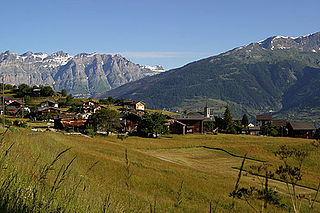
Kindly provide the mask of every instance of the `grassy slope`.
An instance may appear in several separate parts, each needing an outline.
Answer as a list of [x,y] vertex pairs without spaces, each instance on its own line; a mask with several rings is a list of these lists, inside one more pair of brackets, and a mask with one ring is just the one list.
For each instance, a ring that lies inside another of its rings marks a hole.
[[[107,193],[111,191],[111,209],[117,211],[129,211],[138,210],[146,212],[156,196],[157,200],[157,212],[208,212],[210,199],[214,201],[220,198],[219,211],[226,211],[231,201],[227,194],[232,191],[236,180],[237,171],[231,168],[240,166],[241,159],[232,157],[220,151],[208,150],[198,146],[206,146],[223,148],[235,154],[242,155],[248,152],[248,156],[278,164],[272,153],[281,144],[303,145],[310,144],[310,140],[283,138],[220,135],[216,136],[202,135],[175,136],[158,139],[151,139],[132,137],[122,141],[114,137],[98,137],[91,139],[81,136],[67,136],[60,133],[33,133],[26,130],[20,130],[19,132],[9,133],[4,144],[16,143],[9,154],[12,164],[17,165],[24,174],[36,169],[31,167],[39,156],[38,166],[43,165],[52,161],[59,152],[69,147],[73,148],[64,155],[55,167],[58,168],[64,162],[70,161],[72,157],[77,156],[72,168],[71,177],[75,179],[84,178],[83,187],[87,189],[80,192],[80,200],[73,204],[79,206],[77,210],[87,208],[86,204],[81,203],[82,198],[92,206],[91,210],[95,212],[102,209],[102,200]],[[319,177],[320,172],[319,159],[316,152],[306,162],[303,184],[316,188],[317,180],[313,177]],[[133,173],[130,183],[131,187],[128,191],[125,185],[124,149],[128,149],[129,160],[131,164],[130,169]],[[178,208],[173,207],[177,196],[180,181],[184,181],[183,188],[182,205]],[[243,201],[237,201],[235,212],[244,211],[249,208]],[[253,183],[254,177],[248,175],[243,178],[243,183]],[[56,171],[51,171],[47,183],[52,184]],[[274,186],[285,192],[283,184],[275,183]],[[100,161],[90,172],[86,172],[95,161]],[[66,189],[76,181],[72,180],[64,185]],[[257,164],[253,161],[247,161],[247,165]],[[273,207],[272,211],[282,211]]]

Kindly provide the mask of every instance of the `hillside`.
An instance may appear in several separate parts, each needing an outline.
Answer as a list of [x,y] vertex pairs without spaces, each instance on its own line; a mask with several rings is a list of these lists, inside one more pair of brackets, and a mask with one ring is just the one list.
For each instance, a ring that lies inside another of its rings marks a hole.
[[197,61],[159,75],[149,77],[127,84],[103,94],[98,97],[112,96],[145,101],[149,108],[164,108],[174,110],[201,110],[207,101],[217,114],[227,104],[232,105],[233,113],[237,116],[247,113],[253,116],[258,113],[265,113],[270,111],[277,112],[279,117],[292,115],[298,118],[305,118],[312,116],[312,112],[320,110],[319,104],[320,94],[317,85],[320,80],[320,32],[310,35],[297,38],[274,36],[259,42],[240,47],[219,55]]
[[8,51],[4,53],[0,53],[0,74],[5,76],[6,83],[18,85],[24,83],[30,85],[48,85],[59,91],[66,89],[68,93],[71,93],[75,96],[82,97],[86,97],[112,89],[129,82],[137,80],[147,76],[155,75],[164,71],[161,66],[141,66],[130,61],[118,54],[114,55],[102,54],[95,53],[91,54],[83,53],[72,56],[61,51],[49,55],[42,53],[35,53],[29,52],[19,55]]
[[[22,129],[13,129],[7,133],[2,145],[1,162],[9,166],[1,172],[1,182],[8,173],[16,174],[18,178],[12,184],[9,191],[13,193],[20,189],[19,200],[23,199],[29,210],[37,211],[44,207],[37,204],[41,201],[50,201],[50,205],[47,210],[58,208],[67,212],[84,212],[90,208],[90,212],[100,212],[104,207],[109,212],[150,212],[150,207],[156,205],[156,212],[208,212],[210,202],[217,207],[217,212],[230,212],[230,205],[233,199],[228,196],[234,188],[242,158],[236,156],[243,156],[246,152],[251,160],[247,160],[245,169],[249,169],[251,165],[258,165],[262,163],[253,159],[264,160],[274,166],[279,164],[279,160],[275,158],[273,152],[281,145],[285,144],[296,147],[313,148],[314,152],[304,161],[302,185],[313,188],[317,187],[318,182],[313,178],[319,175],[319,150],[311,145],[312,141],[304,139],[223,135],[196,135],[180,136],[174,135],[157,139],[130,137],[122,141],[114,137],[101,137],[89,138],[81,136],[74,136],[51,132],[37,133]],[[280,192],[285,208],[279,208],[272,205],[267,206],[270,212],[289,212],[289,199],[286,195],[285,184],[270,180],[270,186]],[[249,185],[260,186],[258,178],[245,173],[240,182],[241,187]],[[236,199],[235,207],[232,212],[253,212],[245,201]],[[68,148],[72,148],[61,155],[46,174],[45,179],[38,181],[46,167],[54,161],[59,153]],[[316,193],[311,189],[297,187],[298,191],[303,194]],[[127,148],[128,154],[129,167],[126,166],[124,153]],[[301,208],[306,209],[308,204],[307,200],[303,200]],[[70,162],[70,166],[65,175],[61,175],[63,171]],[[315,203],[315,213],[319,208],[319,204]],[[126,175],[128,171],[131,175],[129,180]],[[24,183],[23,187],[19,188],[19,183]],[[179,190],[182,180],[184,186]],[[8,150],[4,158],[4,150]],[[12,148],[8,149],[13,142]]]

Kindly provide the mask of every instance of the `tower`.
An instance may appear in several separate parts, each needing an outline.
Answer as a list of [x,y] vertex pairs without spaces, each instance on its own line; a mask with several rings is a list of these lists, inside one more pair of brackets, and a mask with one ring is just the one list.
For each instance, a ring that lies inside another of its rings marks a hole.
[[204,108],[204,117],[209,118],[210,118],[210,107],[209,109],[207,102],[206,105]]

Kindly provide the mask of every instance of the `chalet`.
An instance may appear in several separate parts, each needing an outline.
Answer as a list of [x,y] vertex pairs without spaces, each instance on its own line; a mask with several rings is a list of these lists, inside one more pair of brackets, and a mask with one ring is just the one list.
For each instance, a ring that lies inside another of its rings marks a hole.
[[50,100],[42,102],[40,104],[41,109],[42,108],[47,107],[51,107],[58,108],[58,103],[54,102],[55,101],[48,101]]
[[204,131],[204,122],[207,121],[213,121],[210,117],[210,108],[206,107],[204,108],[204,112],[193,112],[189,113],[186,115],[176,116],[172,116],[171,119],[168,119],[170,123],[169,129],[171,130],[171,133],[176,134],[200,133],[201,135]]
[[186,131],[186,124],[181,122],[177,120],[171,120],[170,122],[169,129],[170,133],[175,134],[180,134],[185,135]]
[[133,109],[139,111],[144,111],[145,109],[145,103],[144,103],[141,101],[135,102],[137,101],[131,100],[126,100],[122,102],[122,106],[127,109]]
[[6,107],[8,114],[12,115],[16,115],[21,109],[24,105],[22,102],[15,100],[14,101],[7,105]]
[[17,100],[13,97],[9,97],[7,96],[5,97],[4,98],[4,104],[7,105],[11,104],[13,102]]
[[34,88],[32,91],[32,96],[36,97],[40,97],[41,93],[41,89],[39,88]]
[[101,106],[97,103],[93,101],[87,101],[82,104],[82,109],[80,110],[84,113],[95,113],[100,110],[101,110]]
[[121,123],[123,127],[124,132],[136,132],[138,128],[138,126],[141,120],[141,116],[138,114],[132,113],[128,113],[124,115],[121,121]]
[[261,134],[261,130],[259,126],[247,126],[249,127],[245,128],[246,133],[250,135],[259,135]]
[[288,134],[290,137],[303,138],[312,138],[313,136],[313,132],[314,132],[316,128],[314,126],[312,122],[296,121],[290,121],[287,126],[288,130]]
[[263,126],[271,123],[272,121],[272,115],[256,115],[256,126]]
[[60,109],[53,107],[39,107],[38,109],[38,113],[42,115],[47,114],[55,114],[60,113]]
[[87,120],[85,119],[73,117],[68,117],[64,118],[58,118],[54,119],[54,128],[63,130],[67,130],[72,129],[76,131],[83,130],[85,129],[85,125]]

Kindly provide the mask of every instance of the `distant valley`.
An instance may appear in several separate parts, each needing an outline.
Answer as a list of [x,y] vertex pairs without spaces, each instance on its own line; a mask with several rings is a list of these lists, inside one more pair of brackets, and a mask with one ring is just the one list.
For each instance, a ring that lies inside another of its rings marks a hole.
[[161,74],[144,78],[124,85],[98,96],[102,98],[107,96],[122,97],[129,99],[141,100],[146,102],[149,108],[155,108],[184,111],[201,110],[206,103],[213,108],[215,114],[221,113],[224,106],[229,103],[235,116],[241,116],[244,112],[252,116],[262,113],[272,113],[279,118],[310,119],[320,122],[320,32],[299,37],[273,36],[262,41],[249,44],[221,54],[190,63],[180,68],[174,69]]

